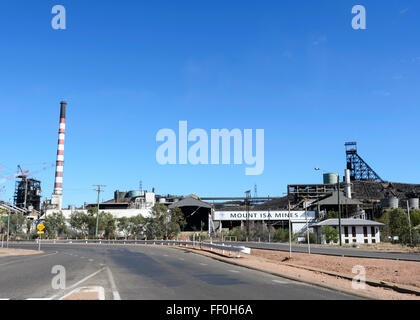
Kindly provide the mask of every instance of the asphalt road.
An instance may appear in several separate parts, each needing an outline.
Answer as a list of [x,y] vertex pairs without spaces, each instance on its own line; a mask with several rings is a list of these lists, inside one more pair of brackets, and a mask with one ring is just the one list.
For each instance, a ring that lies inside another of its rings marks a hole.
[[[0,258],[0,299],[59,299],[76,288],[88,286],[99,286],[104,288],[106,300],[164,300],[266,300],[312,299],[325,300],[360,299],[357,297],[319,287],[282,278],[217,261],[213,259],[178,249],[162,246],[128,245],[104,245],[52,244],[41,247],[45,254],[39,255],[4,257]],[[51,283],[56,274],[52,273],[53,266],[64,266],[66,273],[66,290],[53,290]],[[12,248],[36,249],[34,244],[11,245]]]
[[[363,250],[355,248],[340,247],[320,247],[316,245],[311,245],[311,253],[328,255],[352,257],[372,258],[411,261],[420,261],[420,253],[405,253],[391,252],[368,250]],[[289,244],[281,243],[245,242],[225,242],[225,244],[244,246],[257,249],[266,249],[282,251],[289,251]],[[302,244],[298,245],[292,245],[292,252],[299,252],[306,253],[308,252],[308,248],[307,244]]]

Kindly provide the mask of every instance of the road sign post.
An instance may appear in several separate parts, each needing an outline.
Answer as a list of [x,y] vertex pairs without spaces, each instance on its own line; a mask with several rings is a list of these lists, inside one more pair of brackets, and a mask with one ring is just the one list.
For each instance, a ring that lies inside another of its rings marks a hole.
[[38,245],[38,251],[42,250],[41,249],[41,246],[42,234],[44,234],[44,231],[42,231],[46,228],[45,227],[42,222],[39,222],[37,226],[38,231],[37,233],[39,234]]

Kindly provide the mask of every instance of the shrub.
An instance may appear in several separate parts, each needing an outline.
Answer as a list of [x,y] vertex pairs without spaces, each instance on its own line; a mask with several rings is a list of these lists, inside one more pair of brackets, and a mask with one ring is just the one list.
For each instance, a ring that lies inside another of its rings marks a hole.
[[[273,237],[275,241],[284,242],[288,242],[289,240],[289,229],[283,229],[281,228],[276,230]],[[293,235],[292,233],[292,237],[293,239]]]
[[325,234],[326,243],[332,243],[330,242],[337,243],[339,240],[339,234],[338,230],[332,227],[328,226],[325,226],[321,229],[323,229],[323,233]]

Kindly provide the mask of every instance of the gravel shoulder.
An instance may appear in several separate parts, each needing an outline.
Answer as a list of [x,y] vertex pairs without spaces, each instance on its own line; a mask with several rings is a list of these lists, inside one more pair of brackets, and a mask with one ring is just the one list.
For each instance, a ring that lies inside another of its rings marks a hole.
[[390,289],[373,286],[366,284],[363,289],[354,289],[350,280],[336,276],[328,275],[324,273],[302,269],[295,266],[304,266],[337,273],[344,274],[353,278],[356,274],[352,274],[352,268],[357,265],[365,267],[367,280],[372,280],[392,282],[398,284],[409,285],[413,287],[419,288],[420,284],[420,263],[416,262],[396,261],[390,261],[381,259],[336,257],[312,254],[294,253],[291,260],[285,259],[289,256],[287,252],[266,250],[252,249],[251,255],[242,254],[240,258],[230,257],[222,254],[216,250],[211,251],[206,249],[202,250],[182,247],[182,249],[192,251],[196,253],[208,256],[226,262],[254,269],[308,283],[325,287],[347,293],[370,299],[385,300],[420,300],[420,296],[402,293]]

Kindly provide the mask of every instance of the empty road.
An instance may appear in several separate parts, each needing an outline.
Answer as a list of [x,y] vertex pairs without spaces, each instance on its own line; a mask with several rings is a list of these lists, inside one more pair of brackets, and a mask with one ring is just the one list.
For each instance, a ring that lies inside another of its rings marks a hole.
[[[128,245],[106,245],[52,244],[41,247],[44,253],[39,255],[4,257],[0,258],[0,299],[60,299],[73,290],[81,287],[94,286],[104,288],[104,299],[109,300],[159,300],[163,299],[174,300],[223,300],[227,299],[242,300],[335,299],[358,299],[357,297],[315,286],[220,262],[210,258],[178,249],[162,246]],[[52,271],[54,266],[64,266],[66,274],[66,289],[53,289],[51,283],[55,275]],[[34,244],[10,245],[11,248],[36,249]]]

